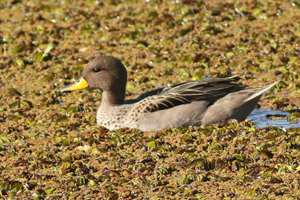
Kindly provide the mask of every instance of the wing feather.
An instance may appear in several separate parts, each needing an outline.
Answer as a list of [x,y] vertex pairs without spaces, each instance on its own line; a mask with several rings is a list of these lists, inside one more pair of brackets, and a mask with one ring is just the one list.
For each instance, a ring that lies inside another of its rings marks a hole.
[[[188,82],[177,84],[167,88],[162,88],[145,93],[140,96],[135,100],[139,105],[135,108],[140,110],[140,112],[154,112],[160,110],[171,108],[176,106],[190,103],[194,101],[206,101],[212,104],[218,99],[223,97],[228,94],[234,92],[244,89],[245,87],[235,82],[241,78],[235,75],[235,77],[223,78],[210,78],[192,82]],[[140,105],[143,105],[142,108]]]

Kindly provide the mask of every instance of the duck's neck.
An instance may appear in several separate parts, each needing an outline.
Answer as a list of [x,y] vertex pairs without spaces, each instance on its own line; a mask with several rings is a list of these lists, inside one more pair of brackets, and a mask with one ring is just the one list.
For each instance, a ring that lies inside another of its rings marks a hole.
[[124,104],[125,95],[125,91],[103,91],[102,94],[101,106],[116,106]]

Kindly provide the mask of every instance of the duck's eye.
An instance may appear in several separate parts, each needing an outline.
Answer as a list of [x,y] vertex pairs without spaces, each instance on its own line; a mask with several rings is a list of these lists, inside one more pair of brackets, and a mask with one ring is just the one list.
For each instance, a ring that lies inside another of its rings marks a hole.
[[96,72],[100,72],[102,70],[99,68],[93,68],[93,71]]

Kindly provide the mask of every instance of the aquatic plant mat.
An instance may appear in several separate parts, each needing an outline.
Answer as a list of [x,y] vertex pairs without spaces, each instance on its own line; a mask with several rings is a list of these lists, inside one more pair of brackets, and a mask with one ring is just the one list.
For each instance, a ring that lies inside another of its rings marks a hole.
[[[97,54],[117,56],[128,68],[127,98],[132,98],[137,94],[162,86],[209,77],[223,77],[244,74],[242,83],[252,87],[259,87],[277,80],[283,80],[260,100],[259,105],[271,109],[281,109],[288,112],[287,119],[296,122],[300,119],[299,107],[300,33],[299,1],[294,0],[284,1],[262,0],[237,1],[229,0],[195,1],[191,0],[179,1],[130,1],[67,0],[63,1],[1,0],[0,5],[0,132],[0,197],[8,199],[184,199],[296,199],[300,197],[300,129],[275,127],[258,128],[249,120],[239,123],[233,121],[228,125],[220,125],[171,129],[167,128],[158,132],[143,133],[138,130],[124,129],[112,132],[96,125],[95,117],[101,94],[99,90],[86,90],[63,94],[58,90],[78,79],[85,64]],[[282,116],[273,115],[269,118],[274,121]]]

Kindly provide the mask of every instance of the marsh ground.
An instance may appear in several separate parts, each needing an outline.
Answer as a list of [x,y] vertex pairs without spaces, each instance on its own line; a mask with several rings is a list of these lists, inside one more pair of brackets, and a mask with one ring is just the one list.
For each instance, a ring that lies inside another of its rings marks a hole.
[[258,87],[277,80],[283,81],[259,101],[261,106],[290,111],[289,120],[299,120],[300,16],[300,2],[295,0],[283,1],[237,1],[229,0],[195,1],[191,0],[181,1],[97,1],[67,0],[63,1],[3,0],[0,4],[0,142],[0,193],[4,198],[19,199],[70,199],[74,198],[89,199],[95,198],[112,199],[157,199],[161,198],[178,199],[299,199],[300,169],[300,129],[275,127],[260,128],[248,121],[226,125],[220,125],[174,129],[165,129],[159,132],[144,133],[137,130],[124,129],[111,132],[95,125],[95,112],[100,103],[100,91],[77,91],[70,94],[61,94],[59,90],[79,77],[86,63],[97,54],[111,55],[120,59],[128,69],[127,97],[132,98],[136,94],[153,89],[159,85],[167,86],[184,81],[201,79],[207,77],[223,77],[244,73],[245,78],[242,82],[252,87]]

